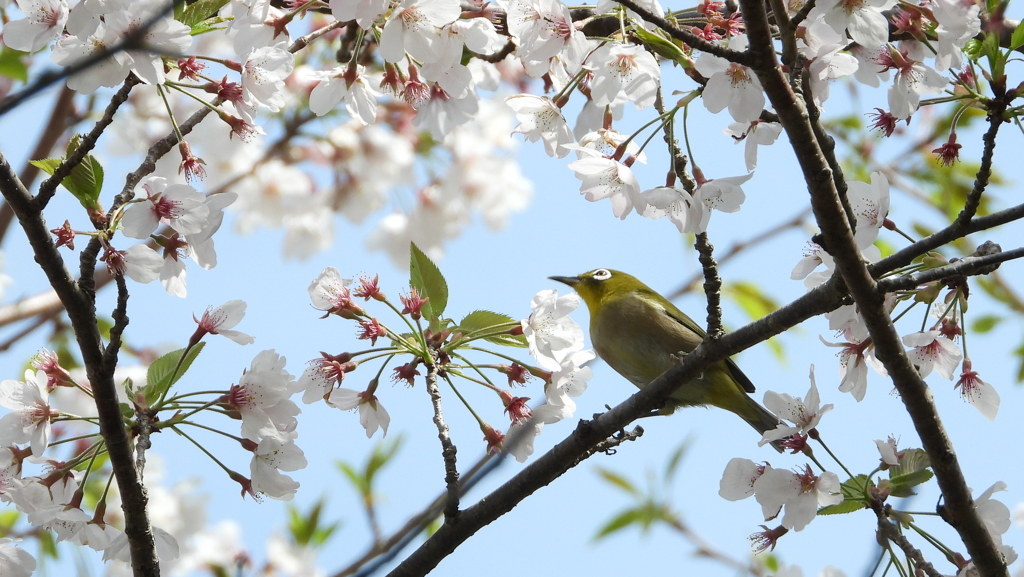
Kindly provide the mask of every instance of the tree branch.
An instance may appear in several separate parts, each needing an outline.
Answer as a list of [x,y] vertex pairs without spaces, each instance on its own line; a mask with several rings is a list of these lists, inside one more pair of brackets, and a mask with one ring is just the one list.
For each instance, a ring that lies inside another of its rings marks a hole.
[[960,536],[983,575],[1006,575],[1006,569],[992,539],[974,508],[972,498],[955,453],[942,425],[930,391],[910,361],[890,317],[883,306],[883,297],[868,268],[862,263],[834,181],[837,175],[830,170],[811,127],[806,109],[790,90],[775,59],[773,44],[762,2],[755,0],[740,0],[755,62],[753,67],[778,114],[796,154],[809,188],[812,207],[830,254],[834,257],[837,269],[857,304],[874,343],[877,357],[885,366],[914,424],[929,458],[950,512],[949,521]]
[[439,438],[442,448],[442,454],[445,470],[445,481],[447,493],[446,505],[444,509],[445,523],[452,523],[458,519],[459,509],[459,475],[456,461],[457,449],[451,440],[448,427],[443,418],[440,393],[437,380],[438,372],[436,363],[427,364],[426,389],[431,399],[433,411],[433,421],[437,429]]
[[106,444],[112,468],[117,479],[125,521],[125,532],[128,538],[134,575],[138,577],[155,577],[160,574],[154,539],[148,516],[146,493],[135,468],[129,439],[122,420],[113,373],[114,362],[106,356],[96,320],[94,301],[90,292],[81,290],[72,278],[50,236],[41,213],[32,206],[30,194],[14,173],[4,156],[0,152],[0,190],[17,217],[33,250],[36,260],[68,313],[94,395],[100,430]]

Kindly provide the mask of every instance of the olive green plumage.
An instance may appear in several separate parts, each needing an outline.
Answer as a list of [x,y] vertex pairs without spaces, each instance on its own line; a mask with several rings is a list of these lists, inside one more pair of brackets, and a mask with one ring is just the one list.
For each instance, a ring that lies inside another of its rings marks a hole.
[[[598,355],[617,372],[639,388],[644,387],[677,363],[681,355],[691,352],[701,343],[706,334],[704,330],[663,296],[628,274],[608,269],[598,269],[573,277],[549,277],[574,288],[586,304],[591,314],[590,329],[591,341]],[[749,394],[755,391],[753,384],[730,358],[713,364],[700,377],[682,385],[670,397],[670,403],[662,411],[667,414],[679,407],[711,405],[727,410],[739,416],[760,433],[773,429],[780,423],[779,419],[752,399]]]

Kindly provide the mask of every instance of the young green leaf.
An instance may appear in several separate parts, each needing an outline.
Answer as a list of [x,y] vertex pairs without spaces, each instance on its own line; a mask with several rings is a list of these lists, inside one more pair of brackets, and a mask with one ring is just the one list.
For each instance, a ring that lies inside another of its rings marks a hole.
[[228,4],[229,0],[198,0],[185,8],[180,17],[175,18],[184,24],[192,28],[214,16],[223,7]]
[[870,478],[862,474],[851,478],[841,484],[841,489],[844,499],[841,503],[824,507],[818,510],[819,515],[844,514],[862,509],[867,507],[866,501],[869,488],[875,486]]
[[429,299],[423,307],[423,315],[432,321],[438,320],[446,308],[448,297],[448,289],[446,281],[437,266],[414,243],[410,243],[410,285],[418,291],[421,296]]
[[16,50],[4,46],[0,54],[0,74],[22,82],[27,82],[28,76],[28,69],[22,57],[26,56],[26,53]]
[[[179,349],[163,355],[151,364],[147,372],[147,385],[140,391],[149,402],[157,399],[183,376],[205,345],[203,341],[189,349],[179,368],[178,363],[186,349]],[[178,367],[177,373],[174,371]]]
[[1008,48],[1012,52],[1024,44],[1024,21],[1023,21],[1017,25],[1012,34],[1010,44]]
[[[102,187],[104,173],[99,161],[90,155],[86,155],[80,163],[72,170],[70,175],[64,178],[61,183],[86,209],[95,209]],[[32,165],[52,175],[64,159],[60,158],[49,158],[30,161]]]
[[[462,331],[466,336],[471,337],[478,333],[484,333],[510,329],[518,325],[517,321],[506,315],[484,310],[478,310],[466,315],[452,331]],[[524,348],[529,347],[524,335],[513,335],[506,333],[491,335],[484,338],[486,341],[502,345]]]
[[899,464],[889,469],[890,491],[893,496],[900,497],[907,497],[915,494],[912,488],[930,480],[934,474],[929,470],[930,462],[924,450],[920,449],[908,449],[901,452]]

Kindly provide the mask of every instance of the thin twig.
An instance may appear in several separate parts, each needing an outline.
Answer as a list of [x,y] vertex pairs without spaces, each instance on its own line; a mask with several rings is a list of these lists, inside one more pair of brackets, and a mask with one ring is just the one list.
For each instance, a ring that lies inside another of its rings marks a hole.
[[902,550],[907,557],[913,560],[916,567],[930,577],[943,577],[930,562],[925,559],[921,551],[912,545],[904,534],[900,532],[895,524],[888,520],[885,506],[879,501],[873,501],[871,507],[877,517],[879,533],[882,539],[893,542]]
[[444,420],[441,402],[441,397],[437,380],[439,374],[436,363],[427,364],[426,389],[430,396],[434,414],[433,418],[442,448],[442,454],[445,470],[445,482],[448,496],[446,502],[444,513],[446,523],[456,522],[459,512],[459,476],[456,459],[457,449],[450,437],[448,427]]
[[637,3],[633,0],[615,0],[620,4],[639,15],[646,21],[656,25],[673,37],[684,42],[692,48],[723,58],[731,62],[747,65],[750,59],[747,53],[729,49],[719,44],[712,43],[693,33],[681,28],[664,18],[659,17]]
[[86,155],[94,149],[97,141],[104,131],[112,122],[115,114],[119,108],[127,99],[132,88],[142,82],[133,74],[129,74],[122,86],[114,95],[101,117],[96,123],[91,131],[84,137],[76,150],[59,165],[51,176],[40,185],[39,191],[33,202],[37,210],[43,210],[65,177],[69,176],[75,167],[79,165]]
[[724,332],[722,321],[721,296],[722,281],[718,273],[717,264],[713,255],[713,247],[710,243],[706,232],[695,234],[695,247],[699,255],[699,261],[702,267],[704,279],[704,290],[707,301],[707,334],[709,339],[718,339]]

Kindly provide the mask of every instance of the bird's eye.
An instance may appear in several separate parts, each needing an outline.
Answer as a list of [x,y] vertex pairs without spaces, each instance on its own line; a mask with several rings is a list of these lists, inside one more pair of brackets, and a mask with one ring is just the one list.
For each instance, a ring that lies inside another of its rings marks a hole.
[[591,275],[593,279],[601,281],[609,279],[612,275],[611,272],[606,269],[597,269]]

